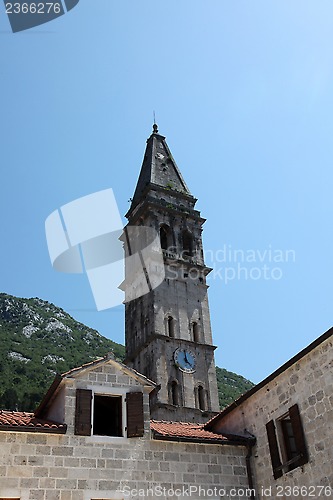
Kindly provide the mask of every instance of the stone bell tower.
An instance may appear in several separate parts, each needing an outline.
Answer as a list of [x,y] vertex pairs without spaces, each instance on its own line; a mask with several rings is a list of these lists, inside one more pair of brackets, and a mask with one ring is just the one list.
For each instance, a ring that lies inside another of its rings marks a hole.
[[143,226],[153,228],[159,236],[163,255],[165,276],[161,284],[144,295],[126,303],[125,316],[125,327],[127,364],[157,383],[158,388],[151,400],[151,415],[153,419],[195,422],[203,422],[219,410],[218,395],[210,319],[207,292],[206,276],[211,270],[205,266],[202,244],[202,226],[205,221],[194,207],[197,200],[191,194],[174,160],[164,137],[158,133],[157,124],[148,140],[142,166],[130,209],[126,215],[128,222],[128,226]]

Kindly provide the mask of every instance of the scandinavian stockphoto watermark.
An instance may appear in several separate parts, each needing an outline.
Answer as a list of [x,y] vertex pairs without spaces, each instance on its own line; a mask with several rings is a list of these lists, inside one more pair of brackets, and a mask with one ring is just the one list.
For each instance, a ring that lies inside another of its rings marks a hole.
[[39,1],[33,0],[14,0],[12,1],[4,0],[5,8],[13,33],[24,31],[54,20],[73,9],[79,2],[79,0],[43,0]]
[[295,263],[296,259],[296,252],[292,249],[283,249],[273,248],[270,243],[266,248],[256,249],[239,249],[233,248],[231,244],[224,244],[220,249],[213,251],[208,250],[204,252],[206,261],[210,262],[213,268],[209,278],[210,280],[219,279],[225,284],[235,281],[239,281],[243,280],[247,281],[270,280],[277,281],[283,278],[285,268],[287,264]]
[[[196,284],[205,284],[205,275],[210,280],[219,279],[225,284],[238,280],[282,280],[285,265],[295,261],[295,251],[274,249],[270,245],[264,250],[245,250],[235,249],[230,245],[223,245],[219,250],[213,251],[207,250],[204,254],[195,248],[195,242],[188,243],[185,249],[169,248],[162,247],[162,236],[154,228],[143,226],[123,226],[117,203],[112,189],[110,188],[83,197],[66,204],[49,215],[45,223],[46,238],[52,266],[55,270],[68,273],[86,273],[90,285],[97,309],[104,310],[138,298],[157,288],[164,280],[192,281]],[[204,262],[205,260],[212,264],[213,268],[209,274]],[[202,287],[203,296],[207,293],[207,287]]]

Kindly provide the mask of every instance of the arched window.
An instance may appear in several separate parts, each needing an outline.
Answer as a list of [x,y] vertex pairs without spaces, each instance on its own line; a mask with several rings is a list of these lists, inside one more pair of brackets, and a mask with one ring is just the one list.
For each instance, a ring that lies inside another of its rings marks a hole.
[[193,322],[192,327],[192,331],[193,341],[196,342],[200,342],[200,331],[199,326],[197,322]]
[[200,410],[204,410],[206,409],[205,400],[205,394],[204,389],[201,385],[199,386],[198,387],[198,405]]
[[171,234],[170,233],[170,228],[166,225],[162,225],[160,229],[160,238],[161,248],[164,250],[168,250],[171,245],[170,242],[170,238]]
[[174,338],[175,336],[175,321],[173,317],[172,316],[168,316],[167,321],[167,335],[170,337]]
[[191,257],[193,253],[193,242],[191,233],[188,232],[190,231],[185,230],[182,234],[182,244],[183,256],[187,257]]
[[177,382],[172,380],[170,389],[171,389],[170,393],[171,399],[171,404],[177,406],[179,406],[180,402],[179,393],[179,387]]

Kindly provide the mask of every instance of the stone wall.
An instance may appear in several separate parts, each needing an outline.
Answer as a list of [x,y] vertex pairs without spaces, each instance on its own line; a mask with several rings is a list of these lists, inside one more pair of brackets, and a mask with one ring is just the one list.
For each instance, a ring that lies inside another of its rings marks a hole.
[[[102,388],[107,389],[112,383],[112,388],[140,390],[140,383],[112,366],[107,364],[65,380],[65,398],[58,398],[59,401],[65,400],[65,421],[68,425],[67,435],[18,432],[0,432],[0,498],[19,498],[23,500],[76,500],[142,498],[134,493],[130,495],[122,494],[121,489],[126,491],[160,487],[166,490],[192,486],[222,489],[241,488],[245,490],[248,484],[245,463],[246,450],[241,446],[160,441],[151,439],[149,427],[148,393],[144,395],[145,403],[145,432],[142,438],[117,438],[101,436],[74,436],[75,389],[93,387],[98,391]],[[206,498],[219,498],[219,495],[212,496],[210,491]],[[161,498],[176,498],[166,493]],[[233,498],[248,498],[242,494]],[[193,492],[191,499],[200,497]]]
[[[323,490],[320,496],[320,487],[329,485],[332,489],[329,496],[333,496],[333,379],[332,334],[321,343],[269,382],[220,420],[215,426],[214,431],[241,433],[249,432],[255,435],[258,443],[254,449],[252,461],[256,479],[258,498],[268,498],[260,492],[263,486],[268,494],[271,486],[271,498],[277,498],[277,492],[281,492],[280,498],[288,498],[289,487],[296,489],[290,498],[297,498],[297,487],[303,487],[304,498],[315,498],[326,497]],[[279,419],[293,404],[298,404],[306,441],[309,457],[308,463],[284,474],[276,480],[273,477],[266,427],[267,421]]]

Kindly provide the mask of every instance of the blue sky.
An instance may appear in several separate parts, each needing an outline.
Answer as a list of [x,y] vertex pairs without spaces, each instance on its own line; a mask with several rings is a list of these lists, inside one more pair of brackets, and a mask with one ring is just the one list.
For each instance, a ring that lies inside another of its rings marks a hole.
[[[43,226],[48,215],[65,203],[112,186],[122,215],[127,211],[141,165],[146,139],[151,134],[153,109],[179,167],[205,219],[204,246],[213,255],[225,247],[244,251],[293,250],[295,261],[278,263],[264,261],[271,268],[279,267],[282,279],[235,279],[226,284],[223,275],[225,266],[236,269],[239,262],[209,262],[216,270],[210,281],[209,295],[217,364],[258,382],[332,325],[332,234],[333,28],[333,4],[329,1],[278,1],[170,0],[166,2],[146,1],[82,0],[71,12],[52,22],[29,31],[12,34],[3,7],[0,3],[0,120],[1,168],[0,201],[1,206],[0,291],[24,297],[40,297],[62,307],[76,318],[118,342],[124,342],[122,307],[97,313],[86,277],[56,273],[50,265]],[[264,264],[257,261],[246,265],[248,271]]]

